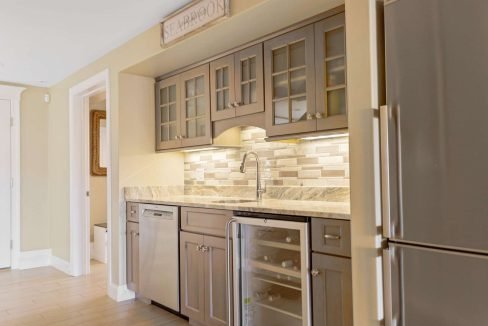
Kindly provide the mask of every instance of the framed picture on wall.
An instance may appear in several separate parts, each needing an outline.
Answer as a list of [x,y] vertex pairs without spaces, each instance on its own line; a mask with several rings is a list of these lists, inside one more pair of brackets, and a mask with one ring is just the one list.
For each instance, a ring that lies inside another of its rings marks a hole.
[[107,159],[108,155],[107,140],[106,115],[106,111],[100,110],[94,110],[90,112],[90,156],[91,168],[90,168],[92,176],[107,176]]

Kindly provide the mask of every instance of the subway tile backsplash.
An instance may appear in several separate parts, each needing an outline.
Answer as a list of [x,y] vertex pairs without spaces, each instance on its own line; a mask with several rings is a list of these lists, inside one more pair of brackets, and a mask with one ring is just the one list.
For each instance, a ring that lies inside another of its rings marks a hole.
[[257,152],[261,160],[263,169],[263,177],[267,186],[308,187],[349,187],[349,165],[348,136],[330,139],[302,141],[298,143],[284,142],[265,142],[265,130],[253,127],[242,127],[241,132],[241,139],[242,149],[217,149],[209,151],[185,153],[185,185],[190,186],[255,186],[256,172],[254,158],[248,161],[245,174],[240,173],[239,168],[244,153],[251,150]]

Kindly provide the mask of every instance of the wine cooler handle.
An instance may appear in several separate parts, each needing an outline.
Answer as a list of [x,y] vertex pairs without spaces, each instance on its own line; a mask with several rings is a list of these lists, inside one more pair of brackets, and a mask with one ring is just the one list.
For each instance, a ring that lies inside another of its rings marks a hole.
[[237,219],[233,218],[226,223],[225,235],[226,233],[226,273],[227,279],[226,277],[227,289],[227,317],[228,325],[231,326],[233,325],[232,320],[232,314],[233,310],[232,307],[233,291],[232,280],[231,282],[232,277],[232,273],[231,269],[232,259],[231,246],[229,245],[231,240],[230,234],[232,230],[232,224],[237,223]]

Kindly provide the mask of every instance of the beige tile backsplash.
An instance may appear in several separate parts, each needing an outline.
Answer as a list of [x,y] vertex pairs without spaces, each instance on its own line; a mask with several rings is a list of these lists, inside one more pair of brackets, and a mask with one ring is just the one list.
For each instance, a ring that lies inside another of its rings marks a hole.
[[185,153],[185,185],[190,186],[196,185],[205,186],[241,186],[246,185],[255,186],[256,170],[253,158],[247,163],[247,170],[245,174],[239,172],[240,163],[245,152],[251,150],[257,152],[261,160],[263,168],[263,176],[267,186],[276,186],[331,187],[349,187],[349,167],[348,136],[329,139],[303,141],[298,143],[282,142],[265,142],[265,130],[253,127],[242,127],[241,132],[242,149],[218,149],[207,151]]

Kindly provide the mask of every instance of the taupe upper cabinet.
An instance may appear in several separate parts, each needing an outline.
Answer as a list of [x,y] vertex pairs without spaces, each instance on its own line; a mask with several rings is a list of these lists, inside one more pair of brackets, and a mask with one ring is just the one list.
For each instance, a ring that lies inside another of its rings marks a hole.
[[263,69],[263,53],[262,44],[258,44],[211,62],[210,67],[211,102],[212,114],[212,121],[221,120],[264,111],[264,92]]
[[314,49],[314,29],[313,24],[277,37],[264,43],[265,88],[266,100],[266,130],[268,136],[309,132],[316,130],[315,111],[315,92]]
[[212,143],[210,112],[209,65],[206,64],[185,72],[180,75],[180,84],[181,122],[181,146],[185,147],[190,146],[207,145]]
[[325,130],[347,128],[347,100],[346,64],[345,20],[344,12],[314,24],[315,34],[315,49],[316,53],[315,60],[316,72],[322,77],[317,77],[316,82],[316,108],[317,130]]
[[156,88],[156,149],[159,150],[176,148],[181,146],[181,142],[180,138],[181,132],[181,116],[180,97],[180,85],[178,75],[159,82]]
[[161,150],[192,146],[212,144],[210,113],[209,66],[210,65],[206,64],[180,74],[161,81],[157,84],[156,91],[156,149]]

